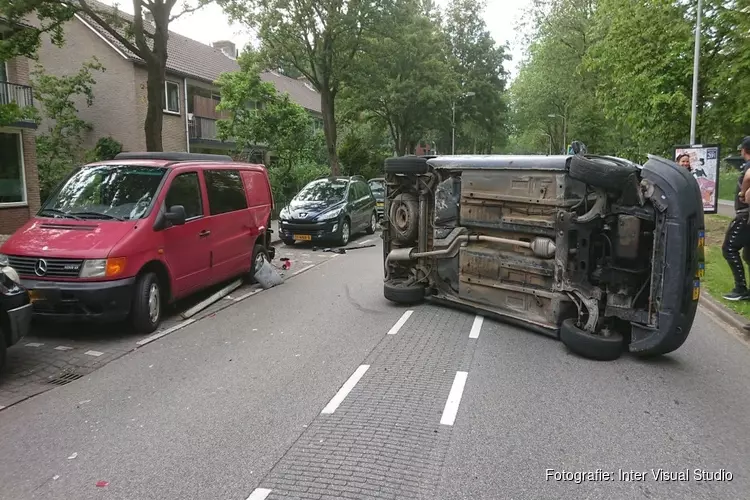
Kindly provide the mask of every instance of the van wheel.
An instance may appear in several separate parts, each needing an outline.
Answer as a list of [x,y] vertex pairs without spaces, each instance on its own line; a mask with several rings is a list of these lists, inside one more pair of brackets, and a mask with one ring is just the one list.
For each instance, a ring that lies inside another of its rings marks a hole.
[[585,358],[602,361],[611,361],[619,358],[623,350],[623,337],[620,333],[612,332],[610,336],[604,336],[590,333],[576,326],[574,319],[569,318],[562,322],[560,330],[560,339],[570,351]]
[[376,212],[373,212],[371,215],[370,222],[366,230],[366,233],[370,235],[375,233],[376,229],[377,229],[378,219]]
[[412,305],[417,304],[423,301],[425,297],[425,287],[420,284],[406,284],[399,280],[392,280],[384,283],[384,297],[388,300],[398,304],[407,305]]
[[256,283],[255,275],[262,266],[264,261],[270,261],[267,249],[262,245],[256,244],[253,250],[252,263],[250,273],[250,283]]
[[157,275],[152,272],[148,272],[141,275],[138,279],[135,286],[135,293],[131,311],[131,322],[135,329],[140,333],[151,333],[157,329],[160,323],[163,308],[162,303],[163,297]]
[[570,177],[583,182],[591,186],[600,188],[618,193],[627,188],[629,182],[636,178],[637,168],[633,166],[620,164],[610,160],[602,158],[593,159],[577,155],[572,157],[570,161],[569,172]]
[[387,158],[384,162],[384,172],[392,174],[422,174],[428,172],[429,168],[426,158],[414,156],[405,156],[403,157],[395,157]]

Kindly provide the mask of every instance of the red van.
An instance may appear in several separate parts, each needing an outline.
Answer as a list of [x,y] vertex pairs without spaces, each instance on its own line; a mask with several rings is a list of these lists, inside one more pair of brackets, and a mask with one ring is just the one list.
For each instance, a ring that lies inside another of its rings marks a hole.
[[89,164],[76,169],[45,202],[36,216],[14,234],[0,249],[0,267],[8,265],[17,271],[30,294],[35,315],[55,319],[92,319],[110,321],[129,319],[137,330],[148,334],[158,328],[163,312],[163,305],[225,280],[254,271],[264,258],[273,259],[270,225],[273,199],[265,166],[233,162],[230,156],[181,153],[121,153],[114,160]]

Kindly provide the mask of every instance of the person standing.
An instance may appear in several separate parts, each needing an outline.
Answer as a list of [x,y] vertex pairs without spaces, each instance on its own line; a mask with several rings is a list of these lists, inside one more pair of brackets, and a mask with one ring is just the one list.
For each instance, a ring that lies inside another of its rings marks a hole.
[[722,296],[726,299],[731,301],[750,300],[750,292],[748,291],[744,264],[740,252],[744,250],[744,255],[748,255],[748,249],[750,245],[750,190],[750,136],[746,136],[738,147],[745,163],[742,165],[735,190],[735,217],[728,227],[722,248],[723,254],[732,272],[735,283],[734,289]]

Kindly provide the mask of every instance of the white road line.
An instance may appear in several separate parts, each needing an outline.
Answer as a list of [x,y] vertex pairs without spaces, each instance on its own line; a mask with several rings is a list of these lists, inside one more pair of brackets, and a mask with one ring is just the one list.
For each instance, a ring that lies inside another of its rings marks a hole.
[[388,332],[387,335],[393,335],[397,333],[403,326],[412,314],[414,310],[407,310]]
[[293,273],[290,277],[296,276],[297,275],[310,269],[314,267],[315,266],[311,264],[300,269]]
[[256,488],[250,495],[246,500],[265,500],[272,490],[264,488]]
[[103,355],[103,353],[98,351],[90,350],[84,353],[84,354],[96,357]]
[[39,347],[45,344],[41,343],[28,343],[24,345],[28,347]]
[[484,317],[477,315],[474,320],[470,333],[469,338],[472,339],[478,339],[483,323]]
[[65,351],[72,350],[73,348],[74,347],[64,346],[61,345],[54,348],[54,350]]
[[2,410],[7,407],[0,405],[0,410]]
[[256,289],[242,295],[233,299],[236,303],[237,302],[241,301],[262,291],[262,289]]
[[456,374],[440,422],[443,425],[453,425],[455,421],[465,385],[467,379],[468,373],[460,371],[456,373]]
[[369,368],[370,365],[360,365],[357,369],[345,383],[322,411],[321,414],[332,414],[344,400]]
[[373,241],[372,239],[368,239],[366,240],[365,240],[359,243],[359,246],[362,246],[371,242],[372,241]]
[[137,345],[141,346],[149,343],[165,336],[189,325],[195,322],[197,319],[190,319],[181,322],[163,331],[137,342]]

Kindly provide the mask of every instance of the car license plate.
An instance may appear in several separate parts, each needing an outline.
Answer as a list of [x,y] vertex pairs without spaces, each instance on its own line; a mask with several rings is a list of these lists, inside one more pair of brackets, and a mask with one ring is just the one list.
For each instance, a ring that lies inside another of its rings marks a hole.
[[376,205],[378,207],[383,207],[384,205],[384,203],[382,202],[377,202]]
[[295,234],[294,236],[293,234],[293,239],[299,241],[311,241],[312,237],[309,235],[299,235]]
[[693,301],[699,300],[700,294],[700,281],[696,280],[694,283],[693,291],[692,296],[692,300],[695,300]]
[[699,278],[703,278],[705,275],[705,264],[701,262],[698,263],[697,277]]

